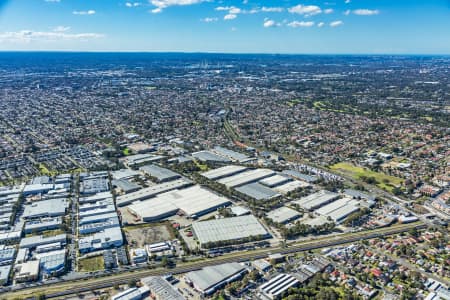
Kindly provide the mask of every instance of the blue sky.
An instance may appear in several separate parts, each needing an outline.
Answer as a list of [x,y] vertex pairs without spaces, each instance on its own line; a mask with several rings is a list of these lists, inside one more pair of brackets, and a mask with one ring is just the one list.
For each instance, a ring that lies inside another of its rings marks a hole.
[[0,50],[59,50],[82,51],[161,51],[263,53],[300,53],[357,54],[361,53],[400,54],[450,54],[450,0],[277,0],[132,0],[0,0]]

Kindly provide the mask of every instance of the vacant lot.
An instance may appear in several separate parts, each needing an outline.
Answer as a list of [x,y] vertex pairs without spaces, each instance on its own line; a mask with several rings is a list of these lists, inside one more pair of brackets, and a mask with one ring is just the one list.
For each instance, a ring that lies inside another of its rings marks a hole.
[[102,255],[98,256],[81,259],[78,261],[79,267],[79,271],[82,272],[90,272],[94,271],[103,270],[104,268],[104,260]]
[[373,177],[377,181],[376,185],[379,187],[388,191],[392,191],[393,187],[400,186],[403,181],[401,178],[396,177],[384,174],[384,173],[377,172],[361,167],[350,164],[351,163],[341,162],[329,167],[333,170],[350,176],[355,179],[359,180],[363,177],[368,177],[366,178]]
[[174,238],[170,229],[169,226],[171,226],[168,222],[163,224],[142,224],[134,226],[128,226],[124,228],[125,235],[130,246],[134,248],[138,247],[142,247],[146,244],[149,244],[161,242],[173,239]]

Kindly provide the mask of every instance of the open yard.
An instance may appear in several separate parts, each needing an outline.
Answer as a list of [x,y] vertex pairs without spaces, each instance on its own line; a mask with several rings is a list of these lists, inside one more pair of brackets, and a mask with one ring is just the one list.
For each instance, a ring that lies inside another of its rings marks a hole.
[[377,181],[376,185],[381,188],[391,192],[394,187],[400,186],[403,181],[403,179],[385,174],[380,172],[377,172],[345,162],[340,162],[330,167],[331,170],[339,172],[346,175],[350,176],[355,179],[360,180],[365,177],[368,178],[372,177]]
[[98,256],[97,256],[81,259],[78,261],[79,269],[80,272],[91,272],[101,270],[105,269],[104,268],[104,260],[102,255]]
[[169,223],[162,224],[142,224],[134,226],[128,226],[124,228],[124,230],[128,243],[134,248],[138,247],[139,248],[143,247],[145,244],[149,244],[161,242],[173,239],[174,237],[172,234]]

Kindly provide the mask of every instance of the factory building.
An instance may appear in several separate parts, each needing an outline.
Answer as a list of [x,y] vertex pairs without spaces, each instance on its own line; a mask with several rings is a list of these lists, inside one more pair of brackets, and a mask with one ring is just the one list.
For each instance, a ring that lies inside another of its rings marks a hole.
[[227,285],[227,284],[237,280],[241,279],[243,275],[247,272],[247,269],[242,265],[238,263],[228,263],[214,266],[209,266],[197,271],[192,271],[186,274],[185,277],[186,282],[191,285],[204,296],[210,295]]
[[260,180],[274,175],[276,173],[269,169],[254,169],[246,171],[227,177],[218,180],[219,183],[223,184],[229,188],[235,188],[247,184],[259,181]]
[[57,198],[55,199],[45,200],[33,202],[32,204],[26,205],[23,214],[23,218],[28,219],[47,217],[51,217],[64,216],[69,203],[66,199],[62,198]]
[[245,171],[247,170],[247,168],[243,166],[229,165],[227,166],[226,166],[208,171],[201,174],[202,176],[207,178],[211,180],[218,180],[227,177],[232,176]]
[[160,167],[156,165],[147,165],[142,167],[139,169],[152,178],[154,178],[156,182],[161,183],[171,181],[177,179],[181,177],[182,176],[168,169]]
[[246,215],[244,216],[234,217],[193,223],[192,228],[194,234],[202,247],[208,247],[209,245],[223,242],[232,243],[237,243],[244,242],[252,237],[261,239],[270,237],[270,235],[257,219],[252,215]]
[[122,233],[120,227],[115,227],[111,228],[108,228],[89,236],[78,239],[78,244],[80,253],[86,253],[94,251],[99,250],[105,249],[113,247],[119,247],[123,245],[123,240]]
[[260,299],[267,300],[271,300],[280,299],[285,292],[290,288],[298,286],[300,282],[293,276],[289,274],[280,274],[267,282],[261,285],[258,289],[260,292]]
[[152,299],[159,300],[185,300],[181,293],[171,285],[168,281],[161,277],[153,276],[141,279],[141,281],[150,291]]
[[332,202],[337,199],[339,198],[339,194],[332,192],[324,190],[320,191],[312,194],[292,202],[294,203],[305,209],[310,210],[314,210],[320,208],[320,207]]
[[301,216],[298,212],[293,209],[284,206],[277,209],[271,211],[267,213],[267,218],[271,219],[274,223],[286,224],[297,219]]

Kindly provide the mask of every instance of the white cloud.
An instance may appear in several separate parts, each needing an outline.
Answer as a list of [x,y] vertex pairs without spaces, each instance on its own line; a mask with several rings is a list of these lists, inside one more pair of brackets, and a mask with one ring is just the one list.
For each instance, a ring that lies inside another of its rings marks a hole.
[[45,0],[45,2],[55,3],[59,3],[61,1],[59,0]]
[[200,20],[203,22],[209,23],[218,21],[218,18],[214,17],[207,17]]
[[379,10],[362,9],[355,9],[357,10],[353,10],[353,14],[358,15],[362,15],[366,16],[371,15],[377,15],[379,14]]
[[348,16],[351,12],[350,10],[346,10],[344,13],[344,15]]
[[215,10],[220,11],[228,11],[233,8],[236,8],[233,6],[218,6],[220,7],[216,7]]
[[58,26],[54,28],[53,31],[56,32],[65,32],[70,30],[70,27],[62,26]]
[[352,0],[345,0],[345,4],[349,4],[351,1]]
[[264,21],[263,25],[265,28],[274,27],[281,26],[281,24],[274,21],[275,20],[267,19],[267,17]]
[[126,2],[125,5],[127,7],[137,7],[143,5],[139,2]]
[[314,26],[314,22],[310,21],[294,21],[289,23],[288,22],[287,26],[295,28],[302,27],[310,27]]
[[93,15],[97,12],[94,10],[88,10],[86,11],[73,11],[73,14],[76,15]]
[[15,32],[4,32],[0,33],[0,41],[4,42],[8,42],[25,43],[36,41],[51,41],[70,40],[74,40],[85,41],[104,37],[104,34],[92,33],[67,33],[65,29],[65,31],[61,31],[55,30],[61,28],[56,27],[54,31],[45,32],[41,31],[23,30]]
[[235,14],[228,14],[224,16],[224,20],[232,20],[237,18],[237,15]]
[[330,14],[334,12],[334,10],[330,8],[326,9],[324,11],[325,14]]
[[280,7],[264,7],[264,5],[261,9],[262,12],[283,12],[284,10],[284,8]]
[[311,16],[316,15],[322,13],[322,11],[320,7],[315,5],[303,5],[299,4],[299,5],[289,8],[288,11],[291,13],[299,14],[307,16]]
[[154,13],[159,13],[163,11],[163,9],[167,8],[171,6],[184,6],[196,4],[209,1],[210,0],[150,0],[151,4],[156,7],[151,11]]
[[319,22],[317,25],[319,28],[324,26],[326,24],[323,22]]
[[334,21],[330,23],[331,28],[332,27],[336,27],[340,26],[344,24],[343,21],[337,20],[339,21]]

